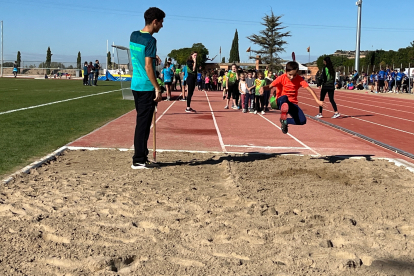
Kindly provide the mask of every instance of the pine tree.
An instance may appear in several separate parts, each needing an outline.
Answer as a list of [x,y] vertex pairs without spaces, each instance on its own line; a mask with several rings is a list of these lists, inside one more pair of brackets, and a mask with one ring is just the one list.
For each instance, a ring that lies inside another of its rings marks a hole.
[[16,59],[18,67],[18,73],[20,73],[21,61],[21,54],[19,50],[17,53],[17,59]]
[[51,60],[52,56],[51,52],[50,47],[48,47],[46,59],[46,64],[45,62],[46,68],[49,68],[46,70],[46,74],[49,75],[50,73],[50,69],[49,69],[51,65]]
[[233,63],[240,62],[239,50],[238,39],[238,34],[237,29],[236,29],[230,52],[230,56],[229,61],[230,63],[235,62]]
[[77,58],[77,69],[81,69],[82,67],[81,54],[79,50]]
[[256,45],[260,46],[261,50],[252,50],[250,51],[261,56],[261,60],[269,64],[269,69],[273,69],[280,66],[281,59],[278,54],[285,51],[284,46],[287,42],[283,38],[291,36],[289,31],[287,32],[281,32],[287,27],[281,27],[282,23],[279,21],[282,16],[275,16],[272,10],[270,15],[266,15],[262,18],[263,22],[261,24],[266,27],[265,29],[260,31],[260,35],[253,34],[247,38]]
[[222,63],[225,63],[225,57],[222,57]]
[[112,69],[112,65],[111,56],[110,50],[107,54],[108,69]]

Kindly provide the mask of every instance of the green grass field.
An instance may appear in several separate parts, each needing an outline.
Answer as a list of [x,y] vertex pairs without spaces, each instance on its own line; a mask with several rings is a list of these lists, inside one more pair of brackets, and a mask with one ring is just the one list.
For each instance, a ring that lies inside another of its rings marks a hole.
[[[0,114],[0,175],[2,179],[7,175],[29,164],[33,161],[86,134],[129,111],[134,110],[134,101],[123,100],[121,91],[114,92],[41,107],[4,114]],[[82,80],[36,80],[0,78],[0,113],[11,110],[49,103],[102,92],[120,89],[120,82],[99,82],[97,87],[82,86]]]

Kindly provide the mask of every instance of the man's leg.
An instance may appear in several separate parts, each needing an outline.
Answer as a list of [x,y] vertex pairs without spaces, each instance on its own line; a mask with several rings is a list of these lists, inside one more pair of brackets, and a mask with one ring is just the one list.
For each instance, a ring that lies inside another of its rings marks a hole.
[[99,74],[95,74],[95,77],[94,84],[97,85],[97,81],[98,81]]
[[155,99],[155,91],[149,91],[143,92],[131,91],[133,92],[137,114],[135,133],[134,140],[134,146],[135,152],[133,158],[133,163],[143,163],[147,160],[148,152],[147,142],[149,137],[152,119],[155,106],[154,97]]

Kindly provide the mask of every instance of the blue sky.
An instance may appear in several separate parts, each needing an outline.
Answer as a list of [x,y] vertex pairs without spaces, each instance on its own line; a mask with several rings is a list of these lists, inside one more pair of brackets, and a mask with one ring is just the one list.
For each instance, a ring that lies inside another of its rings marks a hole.
[[[105,59],[107,41],[128,47],[130,32],[140,29],[144,26],[143,12],[149,7],[155,5],[165,11],[166,15],[163,29],[156,35],[159,55],[163,60],[171,50],[190,46],[194,43],[203,43],[210,52],[210,57],[218,56],[215,61],[219,60],[219,50],[221,45],[222,51],[221,56],[228,58],[231,45],[236,27],[239,34],[239,48],[241,61],[247,61],[250,55],[244,51],[249,47],[258,48],[245,37],[263,30],[260,19],[273,8],[274,15],[283,15],[282,21],[292,36],[287,38],[286,52],[281,54],[281,58],[289,58],[294,50],[299,61],[308,62],[307,46],[311,46],[311,60],[315,60],[319,55],[333,53],[336,49],[355,50],[357,11],[356,0],[279,1],[248,1],[244,0],[220,2],[214,1],[182,1],[160,0],[156,1],[126,0],[120,2],[103,0],[97,1],[80,1],[22,0],[16,1],[0,0],[0,20],[4,20],[4,59],[14,61],[18,50],[22,55],[22,60],[44,61],[47,49],[50,45],[53,55],[52,61],[66,62],[75,61],[79,50],[83,60]],[[407,47],[414,38],[414,30],[411,6],[394,5],[388,0],[363,0],[361,50],[383,49],[387,50]]]

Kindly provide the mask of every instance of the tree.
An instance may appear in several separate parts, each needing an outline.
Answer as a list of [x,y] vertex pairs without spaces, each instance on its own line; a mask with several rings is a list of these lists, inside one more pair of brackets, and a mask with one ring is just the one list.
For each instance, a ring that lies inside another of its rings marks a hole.
[[20,73],[21,61],[21,54],[19,50],[17,53],[17,59],[16,59],[18,66],[18,73]]
[[209,52],[205,46],[201,43],[194,43],[191,48],[187,48],[175,49],[171,51],[168,55],[168,57],[170,57],[175,60],[178,64],[185,65],[189,56],[190,56],[191,52],[196,51],[197,51],[198,54],[197,59],[197,64],[201,65],[203,67],[207,59],[207,54],[208,56]]
[[50,74],[50,70],[49,68],[51,67],[51,60],[52,56],[51,52],[50,47],[48,47],[47,52],[46,58],[45,67],[48,68],[46,71],[47,76],[48,75]]
[[239,50],[238,39],[238,34],[237,29],[236,29],[234,37],[231,48],[230,52],[230,56],[229,61],[230,63],[235,62],[240,62]]
[[108,65],[107,63],[108,70],[109,68],[112,69],[112,65],[111,56],[110,50],[107,54],[107,61]]
[[225,57],[222,57],[222,61],[220,62],[225,63]]
[[81,55],[80,51],[78,52],[77,61],[77,69],[81,69],[82,68],[82,64]]
[[256,33],[246,38],[252,42],[260,47],[260,50],[252,50],[250,51],[261,56],[261,60],[269,64],[269,68],[272,69],[280,66],[281,60],[279,56],[279,53],[285,52],[284,45],[288,43],[284,39],[291,36],[289,30],[287,33],[282,31],[287,27],[282,27],[282,22],[280,22],[281,16],[275,16],[271,9],[271,15],[266,15],[262,18],[263,22],[261,24],[266,28],[260,31],[258,36]]

